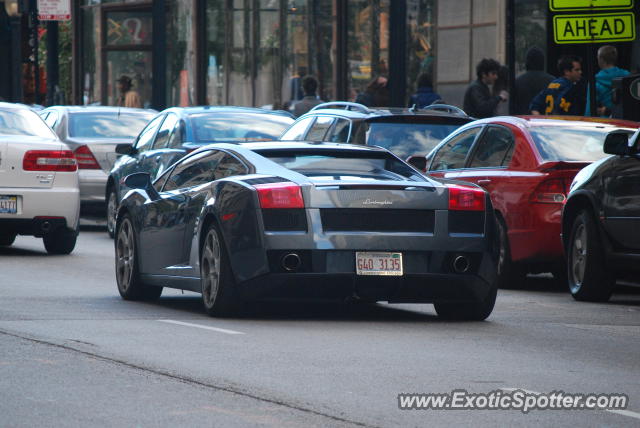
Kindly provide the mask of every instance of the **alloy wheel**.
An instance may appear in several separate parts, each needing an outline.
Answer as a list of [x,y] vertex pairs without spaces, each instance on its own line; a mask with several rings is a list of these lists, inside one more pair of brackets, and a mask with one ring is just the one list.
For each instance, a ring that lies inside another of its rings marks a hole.
[[220,270],[221,254],[218,236],[215,230],[211,229],[207,235],[204,243],[201,267],[202,271],[202,289],[203,299],[207,307],[212,307],[216,300],[218,292],[220,279]]
[[117,236],[116,253],[116,271],[117,281],[123,292],[127,291],[131,284],[135,259],[135,253],[133,231],[131,223],[129,219],[125,218],[122,223]]
[[582,222],[578,227],[574,235],[574,239],[572,243],[571,260],[572,288],[572,293],[578,291],[584,280],[586,266],[587,248],[587,233],[585,225]]

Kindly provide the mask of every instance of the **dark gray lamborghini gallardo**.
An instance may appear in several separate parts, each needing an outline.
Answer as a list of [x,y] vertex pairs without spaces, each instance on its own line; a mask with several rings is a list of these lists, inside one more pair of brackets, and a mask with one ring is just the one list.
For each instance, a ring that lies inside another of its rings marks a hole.
[[351,299],[397,303],[433,303],[439,316],[455,319],[484,320],[492,311],[496,297],[493,210],[487,193],[473,184],[429,179],[385,149],[332,143],[272,142],[240,144],[217,144],[204,147],[183,158],[152,183],[147,173],[136,173],[125,178],[130,190],[123,200],[117,214],[115,249],[117,285],[122,298],[132,300],[158,299],[164,286],[201,292],[207,314],[219,316],[234,315],[247,300],[288,298]]

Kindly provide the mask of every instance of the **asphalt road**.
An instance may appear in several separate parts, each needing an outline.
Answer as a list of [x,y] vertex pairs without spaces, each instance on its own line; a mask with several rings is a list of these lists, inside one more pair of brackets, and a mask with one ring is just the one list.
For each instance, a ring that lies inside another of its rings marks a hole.
[[[524,290],[501,290],[494,312],[486,322],[440,322],[431,305],[358,305],[338,303],[282,303],[256,306],[248,315],[228,320],[206,317],[198,294],[165,289],[158,303],[124,302],[118,295],[114,278],[113,243],[102,229],[83,229],[75,251],[69,256],[47,256],[40,239],[19,236],[12,248],[0,248],[0,426],[80,426],[324,426],[592,426],[640,426],[640,288],[622,286],[608,304],[577,303],[564,291],[555,289],[549,277],[530,277]],[[462,389],[477,393],[518,389],[543,393],[560,390],[573,393],[624,393],[630,398],[627,411],[585,410],[533,410],[527,413],[516,410],[399,410],[399,393],[446,393]]]

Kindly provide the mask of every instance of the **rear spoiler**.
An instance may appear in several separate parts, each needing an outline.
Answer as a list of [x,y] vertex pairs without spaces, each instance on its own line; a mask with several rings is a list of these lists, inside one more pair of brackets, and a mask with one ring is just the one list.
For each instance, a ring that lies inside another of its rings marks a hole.
[[579,170],[591,164],[591,161],[586,162],[584,161],[549,161],[551,162],[546,162],[539,165],[538,168],[541,172],[549,172],[561,170]]

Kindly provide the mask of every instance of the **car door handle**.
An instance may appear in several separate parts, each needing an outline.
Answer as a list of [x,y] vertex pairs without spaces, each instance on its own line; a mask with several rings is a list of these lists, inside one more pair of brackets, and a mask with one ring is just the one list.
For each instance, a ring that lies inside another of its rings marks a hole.
[[480,185],[484,185],[492,183],[490,179],[481,179],[476,182]]

